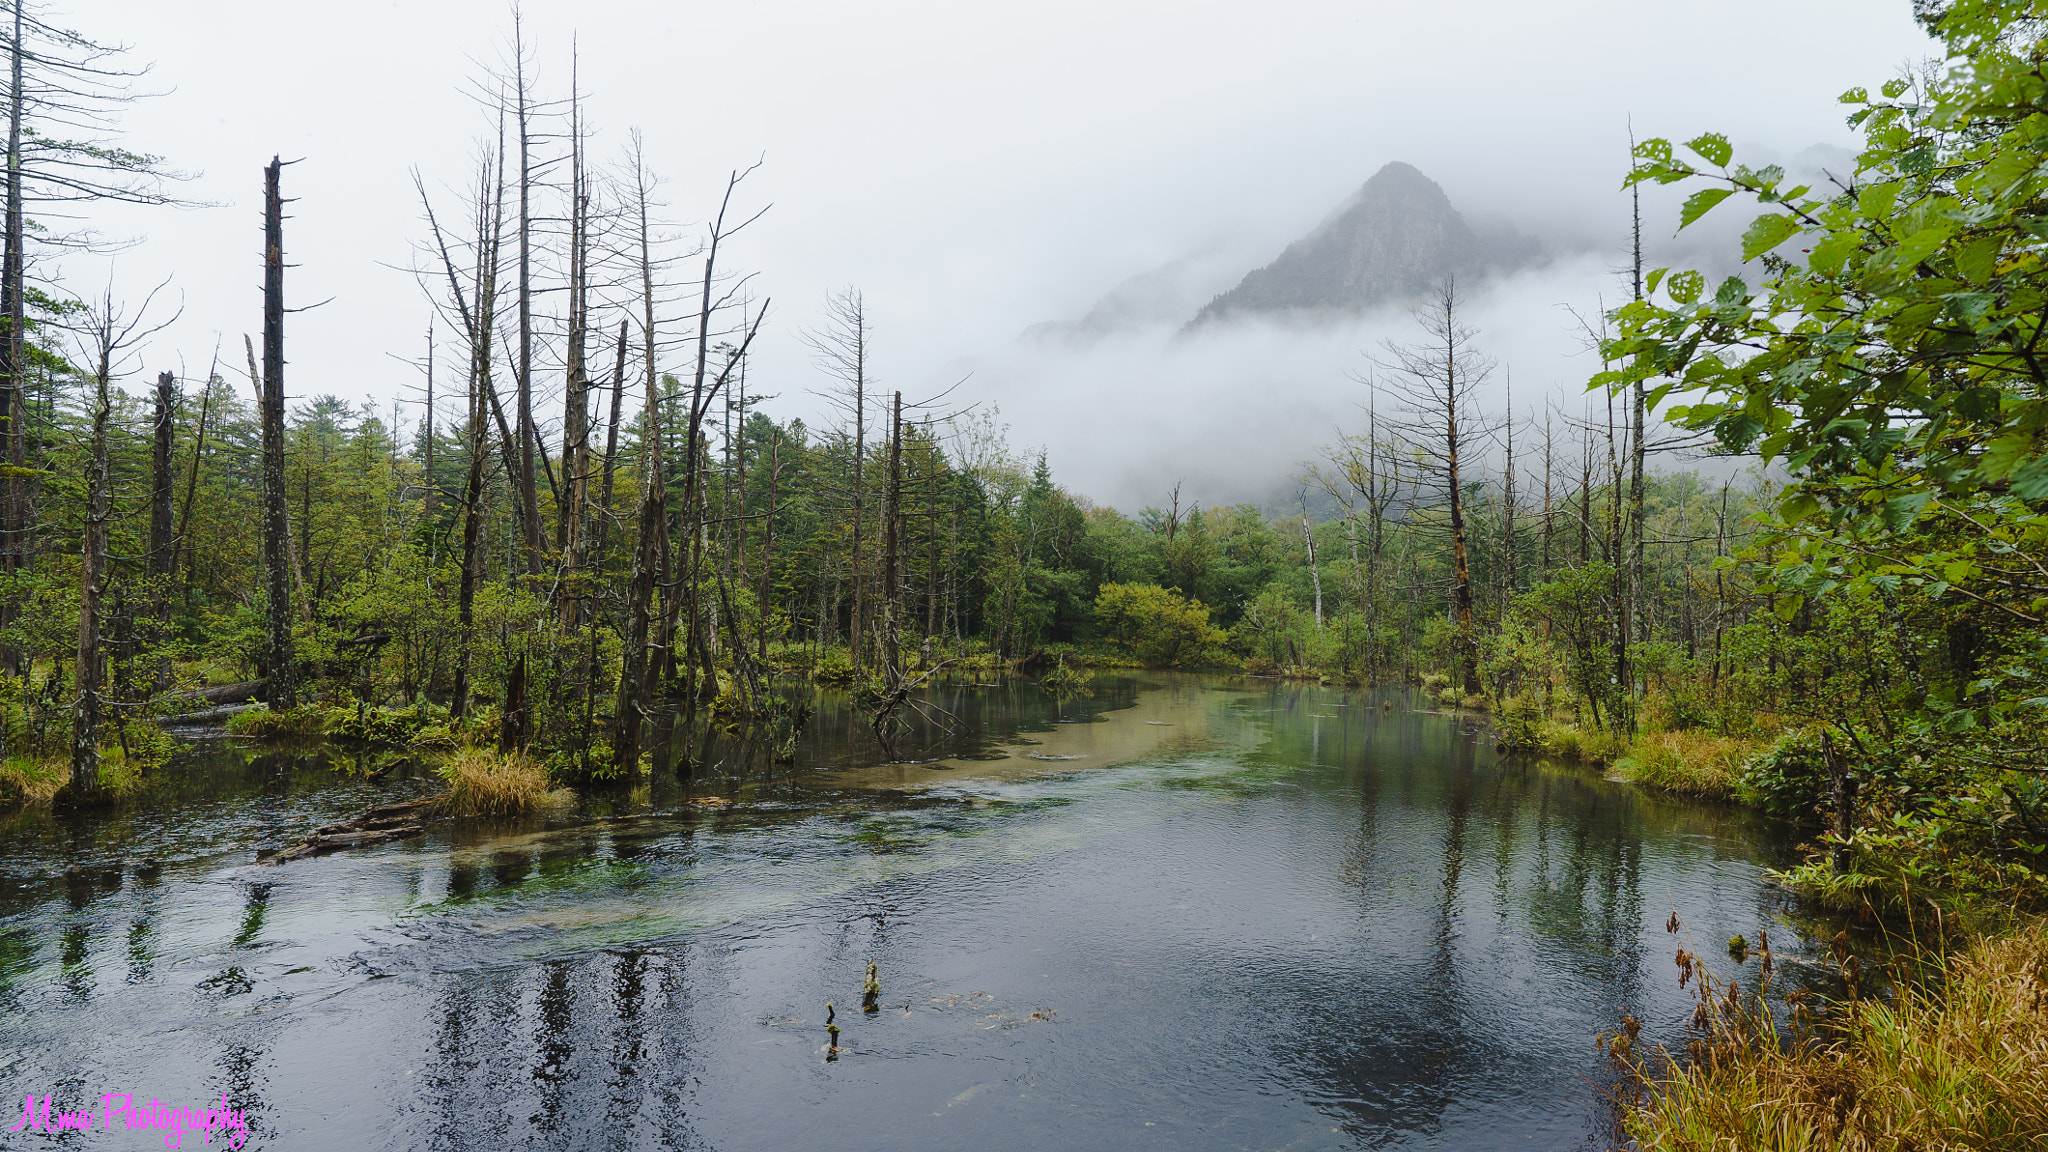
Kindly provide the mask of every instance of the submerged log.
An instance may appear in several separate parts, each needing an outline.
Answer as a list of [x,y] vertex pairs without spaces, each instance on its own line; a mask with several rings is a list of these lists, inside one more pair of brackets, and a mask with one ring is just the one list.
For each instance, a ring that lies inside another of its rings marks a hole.
[[437,796],[400,803],[374,807],[345,822],[322,827],[292,846],[260,860],[259,863],[273,865],[351,848],[369,846],[423,834],[424,828],[413,821],[442,799]]

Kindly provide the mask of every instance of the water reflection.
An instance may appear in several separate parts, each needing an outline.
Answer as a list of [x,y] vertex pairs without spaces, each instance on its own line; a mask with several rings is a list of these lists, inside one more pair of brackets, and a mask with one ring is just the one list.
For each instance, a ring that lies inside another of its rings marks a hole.
[[[157,1095],[249,1101],[275,1148],[850,1147],[854,1148],[1567,1147],[1596,1145],[1604,1127],[1591,1037],[1628,1009],[1673,1036],[1689,1004],[1671,982],[1662,920],[1675,908],[1707,939],[1769,924],[1792,953],[1799,928],[1759,878],[1770,838],[1732,811],[1659,799],[1572,769],[1496,760],[1465,720],[1409,710],[1404,694],[1185,677],[1115,676],[1062,700],[1029,685],[941,684],[886,750],[845,700],[824,696],[790,766],[768,741],[731,741],[706,725],[673,724],[654,772],[591,796],[573,815],[448,826],[421,840],[273,868],[251,866],[251,849],[433,785],[404,766],[380,782],[335,773],[320,751],[251,757],[227,748],[167,781],[155,821],[117,812],[73,827],[25,813],[0,826],[0,1048],[26,1057],[0,1070],[0,1095],[121,1081]],[[882,1011],[859,1012],[860,980],[871,958],[883,976]],[[840,1005],[844,1056],[823,1061],[825,1002]],[[107,865],[146,852],[164,858],[161,874]]]

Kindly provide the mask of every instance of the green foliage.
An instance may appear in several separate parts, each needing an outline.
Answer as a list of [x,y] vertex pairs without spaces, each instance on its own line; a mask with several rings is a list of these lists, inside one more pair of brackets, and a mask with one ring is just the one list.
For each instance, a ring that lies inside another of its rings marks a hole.
[[[1684,158],[1665,139],[1643,141],[1629,183],[1708,182],[1713,193],[1738,193],[1764,210],[1745,236],[1745,256],[1763,265],[1763,292],[1731,278],[1707,296],[1680,275],[1653,276],[1651,297],[1615,310],[1618,333],[1602,351],[1616,367],[1594,381],[1610,388],[1646,383],[1657,400],[1678,390],[1702,396],[1673,415],[1689,427],[1712,431],[1724,446],[1780,462],[1798,478],[1776,507],[1782,530],[1774,569],[1784,611],[1847,587],[1893,598],[1915,593],[1960,606],[2020,637],[1985,661],[1964,692],[1926,692],[1916,706],[1946,725],[1990,724],[2021,714],[2043,721],[2043,634],[2048,602],[2048,369],[2034,352],[2048,320],[2048,267],[2040,258],[2048,150],[2037,125],[2048,108],[2048,83],[2038,63],[2048,45],[2029,5],[2002,0],[1956,0],[1931,22],[1948,51],[1948,66],[1887,86],[1879,98],[1860,88],[1843,96],[1865,138],[1852,179],[1829,191],[1790,184],[1780,168],[1737,165],[1721,137],[1701,137],[1688,146],[1699,161]],[[1701,194],[1688,201],[1687,223],[1726,197]]]
[[1786,821],[1817,824],[1831,779],[1822,756],[1819,728],[1807,727],[1786,733],[1773,746],[1747,764],[1738,782],[1746,802]]
[[330,713],[325,707],[308,702],[284,711],[274,711],[266,704],[237,713],[228,720],[227,729],[231,735],[262,741],[299,739],[321,736],[325,732]]
[[1101,588],[1094,608],[1099,629],[1117,645],[1152,665],[1169,667],[1200,663],[1212,658],[1211,654],[1228,643],[1228,634],[1210,624],[1208,607],[1155,585],[1109,584]]

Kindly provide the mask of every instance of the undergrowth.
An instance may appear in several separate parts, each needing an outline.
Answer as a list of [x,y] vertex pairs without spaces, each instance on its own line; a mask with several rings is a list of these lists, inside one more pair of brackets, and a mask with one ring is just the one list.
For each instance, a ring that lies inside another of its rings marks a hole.
[[1602,1042],[1624,1075],[1622,1123],[1627,1135],[1645,1152],[1952,1150],[2032,1152],[2048,1145],[2048,926],[2037,922],[1929,960],[1930,969],[1886,999],[1861,996],[1855,959],[1838,937],[1835,955],[1849,992],[1825,1013],[1808,1013],[1795,992],[1790,1033],[1781,1032],[1772,1011],[1760,998],[1716,981],[1681,948],[1681,978],[1694,977],[1698,1003],[1685,1059],[1641,1046],[1633,1019]]

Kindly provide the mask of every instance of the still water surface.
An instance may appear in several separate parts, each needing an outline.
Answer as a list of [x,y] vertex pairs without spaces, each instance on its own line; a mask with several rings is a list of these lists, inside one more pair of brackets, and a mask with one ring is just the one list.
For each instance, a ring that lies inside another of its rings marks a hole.
[[[723,741],[678,737],[677,756],[692,764],[544,819],[442,825],[422,839],[272,867],[252,864],[255,850],[431,786],[423,773],[368,782],[321,754],[291,756],[209,744],[127,811],[82,821],[33,811],[0,817],[0,1111],[32,1091],[78,1109],[113,1091],[197,1106],[223,1095],[251,1112],[252,1147],[271,1149],[1536,1149],[1609,1147],[1612,1132],[1595,1035],[1632,1010],[1655,1038],[1677,1040],[1687,1013],[1664,924],[1677,911],[1693,948],[1766,927],[1785,960],[1810,950],[1762,869],[1783,862],[1771,830],[1734,810],[1651,795],[1580,769],[1497,759],[1473,719],[1427,713],[1403,693],[1152,674],[1100,677],[1088,694],[1061,701],[1030,684],[950,685],[932,691],[918,730],[885,754],[839,700],[824,698],[792,767]],[[160,1132],[0,1134],[6,1147],[160,1148]],[[881,1011],[858,1009],[867,961],[880,968]],[[825,1004],[835,1004],[843,1051],[827,1060]]]

